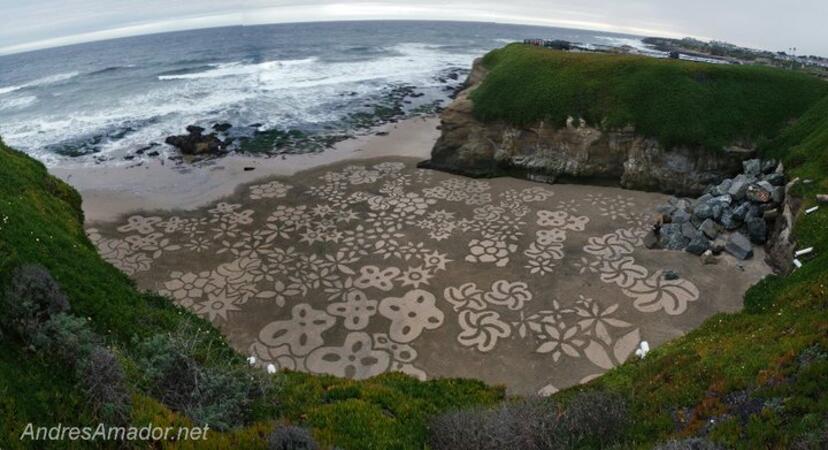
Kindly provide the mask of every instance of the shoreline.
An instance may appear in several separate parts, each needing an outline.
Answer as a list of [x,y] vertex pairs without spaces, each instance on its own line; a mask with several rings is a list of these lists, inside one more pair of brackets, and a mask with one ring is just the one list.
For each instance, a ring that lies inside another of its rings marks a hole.
[[51,168],[50,172],[69,184],[81,194],[86,225],[102,222],[111,222],[130,212],[142,210],[192,210],[219,199],[233,194],[239,186],[274,176],[289,176],[301,171],[316,168],[347,160],[360,160],[391,156],[428,159],[434,144],[439,136],[439,119],[436,115],[406,119],[374,128],[370,133],[343,141],[320,153],[268,156],[233,155],[192,164],[171,162],[167,160],[148,160],[137,166],[121,167],[101,167]]

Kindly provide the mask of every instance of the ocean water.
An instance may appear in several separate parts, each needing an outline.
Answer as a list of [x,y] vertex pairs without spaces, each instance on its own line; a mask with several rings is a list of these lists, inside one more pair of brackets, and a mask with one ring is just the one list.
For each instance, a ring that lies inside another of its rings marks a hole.
[[604,45],[641,42],[638,37],[590,31],[480,23],[426,22],[338,22],[236,27],[169,33],[111,40],[0,57],[0,134],[7,143],[34,156],[50,166],[135,163],[123,157],[154,143],[162,157],[175,151],[161,144],[166,136],[183,133],[187,124],[206,126],[226,122],[234,126],[228,134],[239,138],[270,130],[299,130],[308,135],[352,134],[354,128],[387,119],[383,112],[402,110],[406,115],[429,110],[446,103],[453,88],[461,83],[474,58],[509,42],[538,37]]

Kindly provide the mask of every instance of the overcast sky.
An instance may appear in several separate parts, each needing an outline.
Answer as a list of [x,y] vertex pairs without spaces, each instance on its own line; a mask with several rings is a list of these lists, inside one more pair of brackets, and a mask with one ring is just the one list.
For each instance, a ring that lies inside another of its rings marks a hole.
[[176,30],[232,25],[316,21],[372,19],[425,19],[487,21],[555,26],[673,37],[693,36],[699,38],[724,40],[746,46],[775,50],[799,49],[798,53],[828,54],[828,0],[544,0],[472,1],[437,0],[413,1],[389,0],[361,1],[326,0],[0,0],[0,54],[109,38]]

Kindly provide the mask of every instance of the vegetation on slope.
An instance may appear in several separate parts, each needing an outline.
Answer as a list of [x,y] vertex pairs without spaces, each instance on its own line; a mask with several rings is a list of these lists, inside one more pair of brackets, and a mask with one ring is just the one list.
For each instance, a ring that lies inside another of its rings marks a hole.
[[527,125],[544,120],[563,127],[568,117],[582,118],[590,125],[611,128],[622,128],[631,124],[641,135],[657,138],[666,147],[685,145],[719,149],[732,144],[757,145],[775,137],[792,120],[798,117],[828,92],[828,84],[810,76],[765,67],[706,64],[635,56],[563,52],[517,44],[513,44],[491,52],[484,57],[483,64],[490,71],[481,86],[472,93],[475,116],[484,121],[502,120],[517,125]]
[[709,319],[698,329],[655,350],[644,360],[630,363],[610,372],[589,386],[576,389],[598,389],[621,393],[630,399],[633,425],[627,430],[626,443],[643,447],[665,439],[702,435],[727,448],[825,448],[828,444],[828,318],[828,207],[807,216],[803,210],[815,205],[815,194],[828,192],[828,97],[824,97],[799,120],[762,148],[765,155],[780,158],[785,162],[788,176],[812,181],[798,184],[794,192],[802,201],[794,231],[800,248],[815,247],[815,256],[804,262],[803,268],[786,277],[771,276],[750,289],[745,297],[745,311],[735,314],[719,314]]
[[[161,403],[157,385],[152,385],[159,367],[193,366],[198,376],[218,386],[215,393],[225,405],[209,399],[189,398],[182,407],[200,417],[225,416],[235,403],[245,407],[242,423],[226,433],[211,432],[206,448],[266,448],[268,436],[277,424],[290,423],[310,428],[320,443],[348,448],[421,448],[426,439],[428,417],[446,409],[476,405],[490,405],[503,398],[503,389],[488,387],[478,381],[445,379],[423,383],[402,374],[389,374],[366,381],[353,381],[295,373],[280,374],[265,381],[271,395],[257,395],[251,404],[237,397],[249,387],[231,380],[232,376],[243,377],[246,363],[211,325],[159,296],[137,291],[128,277],[101,259],[85,235],[79,195],[67,185],[48,174],[44,166],[21,153],[8,149],[0,140],[0,296],[6,295],[16,269],[27,263],[41,264],[50,272],[68,299],[73,326],[88,328],[117,356],[126,374],[132,399],[131,424],[138,426],[190,425],[193,421],[179,410],[173,410]],[[100,421],[74,374],[56,354],[27,347],[20,339],[3,329],[0,336],[0,448],[29,448],[32,444],[18,440],[26,424],[90,426]],[[199,337],[176,346],[181,334]],[[98,443],[101,447],[122,448],[121,443]],[[51,444],[61,449],[67,446],[65,442]],[[77,448],[89,448],[78,442]]]

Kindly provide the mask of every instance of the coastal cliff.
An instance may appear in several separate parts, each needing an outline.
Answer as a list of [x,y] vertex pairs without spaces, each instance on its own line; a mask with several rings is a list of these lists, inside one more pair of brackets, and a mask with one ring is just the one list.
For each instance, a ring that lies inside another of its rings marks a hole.
[[[727,144],[716,146],[692,138],[691,131],[705,126],[689,113],[685,124],[679,123],[675,128],[687,127],[674,133],[684,139],[674,139],[658,128],[636,127],[635,122],[679,121],[686,103],[682,98],[665,108],[653,102],[652,93],[639,99],[626,99],[616,91],[595,93],[595,89],[565,86],[560,94],[550,92],[568,81],[550,80],[544,88],[542,79],[522,79],[508,97],[491,93],[495,88],[502,89],[510,80],[510,73],[497,73],[494,80],[486,85],[493,67],[502,71],[500,66],[511,65],[518,68],[523,61],[517,59],[538,58],[535,54],[513,56],[517,52],[531,52],[564,60],[554,64],[585,65],[591,56],[599,60],[609,58],[602,55],[578,55],[576,60],[565,54],[542,49],[530,49],[510,46],[495,52],[507,52],[491,61],[490,55],[477,60],[463,90],[441,114],[441,136],[433,149],[431,159],[421,166],[476,177],[511,175],[547,182],[564,181],[584,181],[616,184],[629,189],[652,190],[681,195],[698,195],[709,185],[739,172],[743,161],[756,155],[755,139],[722,135]],[[623,115],[621,120],[602,115],[602,111],[583,106],[592,97],[597,104],[608,103],[615,107],[621,102],[651,104],[653,110],[665,109],[664,116],[636,117],[654,113],[633,111]],[[630,72],[631,62],[645,67],[650,61],[612,59],[608,62]],[[531,60],[531,75],[542,71],[544,61]],[[560,102],[552,108],[554,114],[546,114],[544,101]],[[702,78],[691,69],[687,77]],[[572,103],[569,112],[560,103]],[[493,103],[502,111],[491,112]],[[530,98],[531,91],[538,91],[538,96]],[[735,128],[730,124],[721,124],[725,128]],[[481,85],[487,92],[480,93]]]

